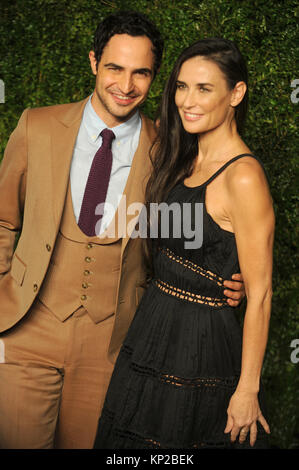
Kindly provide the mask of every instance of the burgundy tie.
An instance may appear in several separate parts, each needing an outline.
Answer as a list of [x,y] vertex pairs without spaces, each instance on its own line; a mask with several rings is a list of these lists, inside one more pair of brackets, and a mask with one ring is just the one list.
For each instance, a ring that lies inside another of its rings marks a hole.
[[102,144],[96,153],[93,160],[86,185],[80,213],[78,224],[80,228],[86,235],[91,236],[98,234],[100,225],[99,220],[103,217],[95,214],[96,208],[99,204],[105,202],[111,172],[112,162],[112,153],[111,149],[112,141],[115,137],[114,133],[108,129],[104,129],[100,134],[102,137]]

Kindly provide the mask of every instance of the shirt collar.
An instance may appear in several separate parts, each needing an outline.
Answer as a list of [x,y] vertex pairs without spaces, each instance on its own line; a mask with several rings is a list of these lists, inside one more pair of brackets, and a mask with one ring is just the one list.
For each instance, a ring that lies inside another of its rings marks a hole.
[[[103,129],[107,128],[107,126],[104,122],[98,115],[95,111],[92,105],[91,100],[92,95],[91,95],[85,107],[83,117],[83,123],[91,140],[94,142],[98,139],[100,134]],[[127,121],[110,129],[115,133],[116,140],[120,140],[124,141],[132,137],[136,131],[136,127],[140,119],[140,115],[138,109],[131,118]]]

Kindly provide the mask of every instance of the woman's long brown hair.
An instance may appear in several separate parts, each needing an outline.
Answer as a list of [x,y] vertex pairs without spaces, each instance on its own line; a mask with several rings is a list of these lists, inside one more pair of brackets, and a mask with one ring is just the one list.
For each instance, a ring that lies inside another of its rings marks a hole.
[[[178,76],[182,65],[186,60],[196,56],[200,56],[217,64],[224,75],[228,85],[229,89],[233,89],[238,81],[244,81],[248,87],[248,77],[246,64],[237,46],[232,41],[220,38],[201,39],[183,51],[177,60],[166,84],[162,97],[159,112],[159,123],[157,127],[157,137],[151,149],[150,154],[152,165],[152,171],[146,187],[145,200],[147,219],[148,235],[144,243],[144,252],[150,278],[152,274],[152,259],[154,247],[153,242],[149,235],[151,223],[157,223],[151,219],[150,204],[155,203],[161,203],[175,186],[191,174],[198,150],[198,135],[189,133],[184,130],[175,102],[175,97]],[[248,88],[242,101],[235,109],[235,118],[238,132],[241,133],[246,116],[248,105]]]

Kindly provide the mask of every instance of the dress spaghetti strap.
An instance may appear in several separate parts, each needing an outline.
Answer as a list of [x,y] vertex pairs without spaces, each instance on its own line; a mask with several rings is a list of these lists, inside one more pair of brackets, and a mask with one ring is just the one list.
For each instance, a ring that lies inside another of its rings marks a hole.
[[248,153],[244,153],[236,156],[228,161],[213,174],[203,185],[207,185],[212,181],[230,165],[230,164],[239,159],[246,156],[249,156],[255,159],[261,163],[257,157],[252,154]]

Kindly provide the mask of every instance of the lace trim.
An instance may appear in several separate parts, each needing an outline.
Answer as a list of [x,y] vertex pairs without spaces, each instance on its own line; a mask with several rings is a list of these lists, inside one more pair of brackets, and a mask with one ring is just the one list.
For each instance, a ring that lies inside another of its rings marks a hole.
[[115,429],[115,434],[119,437],[129,439],[136,442],[143,443],[143,446],[147,448],[152,448],[157,449],[161,448],[161,446],[160,442],[150,438],[143,437],[135,433],[125,430]]
[[[118,438],[130,440],[132,441],[132,445],[135,442],[142,444],[142,448],[165,449],[169,448],[170,450],[174,446],[164,446],[156,439],[144,436],[135,432],[115,427],[113,430],[113,434]],[[204,440],[200,442],[194,442],[187,444],[179,448],[192,449],[217,448],[230,448],[235,446],[230,442],[230,437],[228,434],[227,440],[219,438],[219,441],[212,441]],[[111,411],[104,407],[102,415],[102,419],[106,419],[111,426],[115,418],[115,413],[111,412]],[[260,431],[258,435],[259,440],[263,439],[266,434]]]
[[[223,388],[227,389],[232,392],[235,388],[237,384],[238,380],[238,376],[228,377],[204,377],[186,378],[160,372],[153,368],[147,366],[143,366],[133,362],[131,362],[130,367],[137,374],[158,379],[159,381],[172,386],[189,388],[204,388],[207,390],[213,391],[217,388]],[[124,345],[122,348],[121,352],[128,355],[132,355],[132,348]]]
[[[121,438],[129,439],[136,442],[142,443],[142,447],[156,449],[172,449],[172,446],[164,446],[158,441],[154,439],[148,438],[126,430],[115,429],[115,435]],[[184,446],[184,448],[188,449],[192,449],[201,448],[199,449],[208,448],[222,448],[231,447],[230,443],[227,439],[226,443],[225,441],[215,443],[211,442],[207,442],[195,443]]]
[[165,374],[158,378],[166,383],[177,386],[185,386],[194,388],[209,387],[207,388],[219,386],[222,382],[220,379],[210,378],[202,378],[188,379]]
[[164,281],[158,279],[154,281],[154,282],[157,287],[164,292],[173,296],[180,299],[202,304],[204,304],[216,307],[221,307],[227,304],[226,299],[221,299],[209,297],[204,296],[187,291],[171,285]]
[[187,259],[179,256],[173,253],[170,249],[163,247],[159,247],[159,250],[163,253],[170,259],[176,262],[202,276],[207,278],[212,281],[216,282],[219,286],[223,287],[223,285],[224,279],[216,274],[210,271],[208,271],[198,265]]

